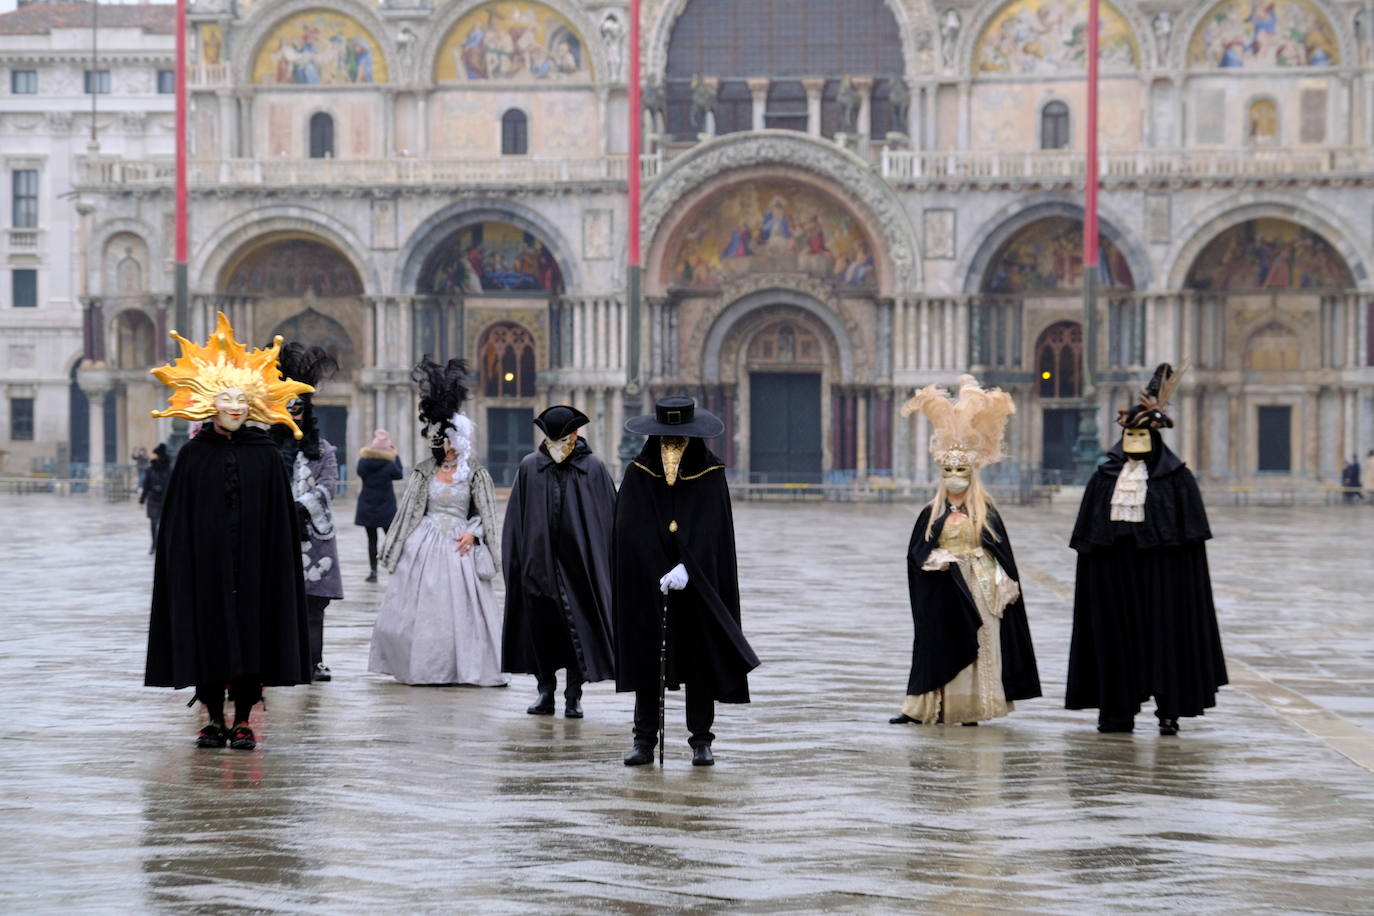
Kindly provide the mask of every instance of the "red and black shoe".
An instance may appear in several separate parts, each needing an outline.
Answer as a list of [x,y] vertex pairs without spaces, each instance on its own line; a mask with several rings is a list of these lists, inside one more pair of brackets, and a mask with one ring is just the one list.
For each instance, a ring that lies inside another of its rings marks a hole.
[[229,740],[229,746],[234,749],[243,750],[253,750],[256,746],[256,739],[253,731],[247,721],[234,724]]
[[212,721],[201,729],[196,739],[196,745],[200,748],[224,748],[230,737],[223,724]]

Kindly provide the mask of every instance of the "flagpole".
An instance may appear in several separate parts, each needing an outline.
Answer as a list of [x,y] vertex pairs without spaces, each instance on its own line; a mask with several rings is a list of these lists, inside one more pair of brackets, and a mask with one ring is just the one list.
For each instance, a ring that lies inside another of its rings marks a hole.
[[1082,401],[1075,457],[1079,480],[1086,481],[1095,470],[1100,451],[1096,401],[1098,333],[1097,306],[1100,256],[1098,200],[1099,172],[1098,144],[1100,0],[1089,0],[1087,36],[1087,94],[1085,184],[1082,252],[1083,270],[1083,333]]
[[[175,292],[174,329],[185,335],[191,332],[189,317],[188,263],[187,120],[187,47],[187,0],[176,0],[175,75],[175,252],[174,285]],[[187,438],[188,426],[186,419],[174,418],[169,439],[169,451],[173,458]]]
[[[627,299],[626,382],[623,400],[625,417],[636,415],[642,410],[640,370],[640,320],[642,291],[640,219],[642,131],[641,94],[641,0],[630,0],[629,7],[628,129],[629,145],[627,167],[628,189],[627,224]],[[632,460],[638,451],[639,438],[626,433],[622,436],[619,452],[622,466]]]

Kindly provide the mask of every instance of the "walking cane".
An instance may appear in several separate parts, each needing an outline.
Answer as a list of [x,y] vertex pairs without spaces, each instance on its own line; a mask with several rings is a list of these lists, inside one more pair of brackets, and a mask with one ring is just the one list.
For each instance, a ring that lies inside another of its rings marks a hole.
[[669,597],[665,591],[660,622],[660,665],[658,719],[658,747],[660,768],[664,763],[664,745],[666,737],[666,675],[667,653],[667,629]]

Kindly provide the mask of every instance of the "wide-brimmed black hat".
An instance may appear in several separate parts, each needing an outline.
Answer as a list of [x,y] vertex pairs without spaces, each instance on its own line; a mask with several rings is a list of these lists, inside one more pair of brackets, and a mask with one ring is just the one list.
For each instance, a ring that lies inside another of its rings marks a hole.
[[630,419],[625,424],[625,429],[632,434],[641,435],[680,436],[708,439],[720,435],[725,427],[721,420],[706,410],[697,408],[693,398],[682,396],[669,396],[657,400],[654,414]]
[[590,422],[590,418],[576,408],[566,405],[554,405],[546,409],[534,418],[534,423],[549,439],[556,440],[561,439]]

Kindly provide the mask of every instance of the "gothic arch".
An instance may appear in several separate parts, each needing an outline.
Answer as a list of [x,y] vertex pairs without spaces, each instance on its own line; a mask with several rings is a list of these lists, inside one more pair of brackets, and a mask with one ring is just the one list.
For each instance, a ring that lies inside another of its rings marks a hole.
[[[1193,38],[1205,21],[1224,0],[1207,0],[1193,5],[1193,9],[1176,24],[1168,59],[1169,68],[1181,71],[1189,69],[1188,57]],[[1354,32],[1349,23],[1327,0],[1303,0],[1326,18],[1338,43],[1340,59],[1339,66],[1358,65],[1360,52],[1354,40]],[[1284,72],[1294,75],[1300,75],[1308,68],[1295,68]],[[1216,70],[1198,68],[1195,73],[1217,72]]]
[[[903,75],[910,86],[920,73],[915,37],[918,31],[925,31],[931,36],[932,48],[935,41],[937,16],[930,0],[884,0],[896,20],[902,35],[905,69]],[[645,56],[642,71],[643,77],[653,76],[661,80],[666,72],[668,49],[676,23],[692,0],[664,0],[656,14],[650,19],[642,40]]]
[[[134,235],[141,239],[150,253],[159,247],[153,242],[157,237],[151,226],[141,220],[128,218],[118,218],[106,221],[93,229],[89,243],[89,251],[101,253],[101,257],[90,258],[87,263],[88,289],[98,290],[105,295],[117,295],[115,288],[107,288],[103,259],[103,254],[113,238],[122,234]],[[156,292],[161,284],[157,282],[161,276],[153,259],[150,255],[144,264],[145,272],[144,280],[145,292]]]
[[[996,213],[981,226],[967,247],[954,276],[963,278],[964,292],[973,293],[981,291],[984,276],[1002,247],[1020,230],[1046,217],[1065,217],[1081,221],[1084,217],[1081,204],[1065,195],[1047,194],[1016,202]],[[1132,236],[1119,229],[1125,222],[1109,212],[1104,212],[1100,221],[1100,234],[1114,244],[1126,259],[1137,291],[1150,289],[1154,276],[1147,250]]]
[[[769,130],[728,135],[705,142],[671,161],[666,169],[645,193],[641,218],[641,233],[647,244],[645,264],[657,265],[664,256],[680,214],[687,214],[722,183],[715,180],[724,177],[764,177],[771,169],[785,168],[808,174],[809,182],[839,198],[860,215],[879,250],[879,289],[882,295],[893,295],[897,290],[919,284],[919,242],[901,201],[891,186],[876,175],[868,162],[830,142],[789,131]],[[798,180],[795,175],[779,174],[775,177]]]
[[376,294],[382,291],[377,258],[363,256],[370,248],[351,228],[327,213],[293,205],[283,205],[244,213],[220,226],[205,240],[191,259],[189,273],[193,280],[193,289],[214,290],[226,266],[254,241],[264,236],[285,233],[314,236],[320,241],[338,250],[352,266],[361,280],[365,294]]
[[432,252],[458,230],[473,223],[492,221],[508,223],[534,235],[551,251],[561,272],[565,290],[580,290],[578,263],[566,238],[551,221],[537,211],[512,201],[489,199],[454,204],[444,207],[422,222],[412,233],[399,252],[395,277],[397,290],[410,294],[417,289],[422,268]]
[[308,346],[320,346],[337,362],[339,379],[349,379],[360,368],[356,343],[343,325],[334,318],[319,311],[311,306],[280,321],[268,337],[281,335],[286,342],[298,341]]
[[[1016,0],[1000,0],[1000,2],[985,3],[963,25],[963,31],[959,39],[954,68],[956,73],[972,79],[979,79],[979,74],[975,72],[975,59],[979,43],[990,22],[1006,7]],[[1144,70],[1153,66],[1160,58],[1149,21],[1141,13],[1133,0],[1107,0],[1104,4],[1115,8],[1126,21],[1132,32],[1139,52],[1138,70]],[[1065,71],[1057,76],[1082,79],[1082,71]],[[1040,81],[1057,78],[1055,74],[1039,74],[1029,78]]]
[[792,306],[813,318],[826,330],[838,359],[838,382],[849,383],[856,381],[855,366],[854,335],[833,307],[808,292],[782,287],[771,287],[754,291],[733,300],[701,323],[710,327],[703,340],[695,339],[692,345],[699,346],[702,357],[702,380],[704,384],[717,384],[722,381],[721,353],[728,336],[759,309],[777,305]]
[[1359,237],[1349,227],[1335,222],[1336,216],[1330,208],[1319,215],[1305,202],[1295,197],[1288,200],[1245,204],[1235,198],[1208,208],[1184,225],[1177,234],[1179,241],[1163,261],[1169,289],[1184,289],[1193,264],[1208,244],[1225,231],[1247,221],[1263,218],[1277,219],[1299,225],[1321,236],[1343,258],[1353,277],[1358,290],[1369,293],[1374,287],[1361,252],[1365,247],[1352,244],[1351,240]]
[[402,83],[403,76],[398,64],[398,49],[387,25],[379,16],[375,7],[355,0],[279,0],[269,3],[261,3],[249,15],[241,38],[237,39],[231,62],[234,84],[245,87],[253,85],[252,74],[257,57],[263,44],[278,25],[295,15],[315,9],[343,15],[353,19],[369,33],[379,47],[387,72],[386,84]]
[[[452,31],[463,18],[492,0],[460,0],[432,18],[414,54],[416,72],[412,76],[421,85],[437,86],[434,77],[438,55]],[[590,59],[590,84],[608,80],[609,68],[604,48],[600,39],[599,18],[592,18],[579,6],[566,0],[531,0],[531,2],[545,6],[561,15],[576,27],[583,46]]]

